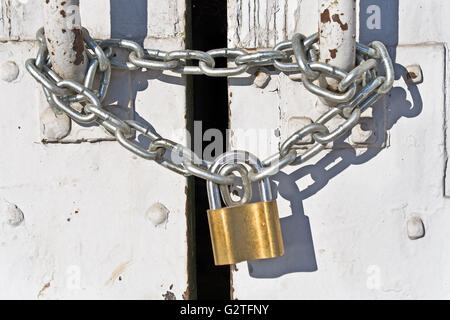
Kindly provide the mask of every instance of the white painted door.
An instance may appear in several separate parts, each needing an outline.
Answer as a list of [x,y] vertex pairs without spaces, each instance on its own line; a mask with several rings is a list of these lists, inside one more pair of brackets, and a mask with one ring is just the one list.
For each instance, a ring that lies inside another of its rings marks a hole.
[[[35,33],[43,25],[41,0],[1,0],[0,5],[0,94],[2,98],[0,124],[0,274],[0,298],[53,299],[75,298],[166,299],[181,299],[189,297],[187,260],[188,256],[186,201],[186,179],[153,163],[136,157],[124,149],[98,127],[82,127],[73,123],[70,134],[61,141],[52,141],[46,135],[51,134],[51,128],[42,126],[43,112],[47,108],[41,89],[24,68],[25,59],[37,56]],[[143,42],[146,47],[175,50],[184,47],[185,11],[185,0],[101,1],[81,0],[82,25],[89,29],[94,38],[127,37]],[[159,72],[115,72],[107,103],[125,109],[132,108],[141,121],[145,119],[167,138],[186,144],[186,106],[184,79],[177,75],[166,75]],[[154,213],[163,215],[163,219],[153,217]]]
[[[450,39],[450,2],[435,0],[361,0],[357,2],[359,22],[359,41],[366,44],[376,39],[388,45],[395,64],[396,78],[394,87],[387,97],[364,114],[363,125],[354,129],[352,134],[333,148],[323,152],[301,167],[292,167],[273,177],[271,182],[278,201],[286,253],[280,258],[238,264],[233,273],[233,297],[239,299],[329,299],[333,298],[356,299],[450,298],[450,243],[448,239],[450,203],[448,199],[446,120],[448,102],[448,43]],[[313,120],[325,111],[300,82],[293,82],[285,75],[271,73],[268,85],[263,88],[252,85],[242,85],[242,79],[229,79],[230,121],[232,130],[231,149],[248,148],[263,159],[277,151],[279,143],[295,130]],[[228,47],[269,48],[298,32],[308,35],[316,32],[319,18],[318,1],[282,0],[228,0]],[[254,128],[261,129],[270,131],[256,144],[249,144],[242,132]],[[420,65],[424,79],[419,85],[408,84],[408,66]]]
[[[388,45],[396,68],[396,82],[390,94],[364,114],[363,124],[337,145],[323,152],[301,167],[288,168],[271,179],[274,194],[277,198],[286,252],[284,256],[276,259],[237,264],[232,273],[233,299],[254,299],[372,298],[379,299],[422,298],[450,298],[450,278],[446,270],[450,267],[448,232],[450,228],[446,127],[449,76],[447,44],[450,38],[450,2],[435,0],[358,0],[357,5],[359,21],[358,41],[367,43],[376,38]],[[191,297],[188,228],[186,182],[184,178],[129,153],[98,127],[83,127],[73,123],[69,135],[61,140],[53,137],[55,122],[48,120],[47,107],[41,89],[24,69],[25,60],[36,55],[35,31],[42,25],[41,0],[0,0],[0,93],[2,97],[0,127],[0,298],[60,299],[64,298],[181,299]],[[247,149],[263,158],[277,151],[280,142],[298,128],[314,120],[326,110],[299,82],[294,82],[282,73],[270,73],[266,85],[263,69],[257,81],[250,77],[229,78],[231,149]],[[94,38],[131,37],[150,48],[173,50],[185,47],[185,0],[93,1],[81,0],[82,24],[89,29]],[[115,72],[107,103],[123,111],[124,116],[134,116],[147,121],[164,137],[187,145],[185,80],[176,74],[155,72]],[[268,49],[298,32],[309,35],[317,31],[319,13],[316,0],[228,0],[228,47]],[[424,81],[416,86],[410,83],[406,75],[414,65],[420,66]],[[257,129],[263,133],[257,144],[249,144],[245,132]]]

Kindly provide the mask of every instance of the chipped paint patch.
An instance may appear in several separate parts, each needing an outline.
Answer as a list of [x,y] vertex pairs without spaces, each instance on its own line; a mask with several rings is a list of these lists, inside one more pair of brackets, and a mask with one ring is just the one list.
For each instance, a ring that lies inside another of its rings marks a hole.
[[162,296],[164,299],[165,300],[177,300],[175,294],[173,292],[169,291],[168,291],[164,294],[162,294]]
[[[355,65],[356,53],[355,37],[356,35],[356,6],[354,1],[344,1],[320,0],[319,14],[321,18],[319,24],[319,61],[332,65],[346,71],[353,69]],[[321,77],[320,86],[324,88],[331,88],[331,91],[336,92],[338,85],[338,80],[328,76]],[[328,106],[333,104],[323,100]]]
[[330,12],[329,9],[325,9],[320,15],[320,18],[322,23],[326,23],[331,22],[330,16]]
[[82,31],[83,30],[74,28],[73,30],[72,28],[72,32],[74,35],[73,49],[76,54],[76,57],[73,63],[76,65],[80,65],[84,63],[84,45]]
[[334,59],[336,58],[338,50],[336,49],[331,49],[329,50],[331,58]]
[[335,14],[332,16],[332,20],[340,25],[340,26],[343,31],[347,31],[349,29],[348,24],[349,23],[345,23],[345,25],[341,20],[339,14]]

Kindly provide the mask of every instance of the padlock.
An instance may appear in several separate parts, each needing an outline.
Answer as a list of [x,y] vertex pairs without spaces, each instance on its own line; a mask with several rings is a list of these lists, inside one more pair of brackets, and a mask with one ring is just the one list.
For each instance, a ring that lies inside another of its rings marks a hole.
[[[220,197],[221,192],[218,185],[209,180],[207,184],[210,208],[207,212],[215,263],[215,265],[229,265],[244,261],[273,258],[284,255],[284,249],[277,206],[276,200],[272,200],[269,178],[265,178],[258,184],[262,202],[240,204],[222,208]],[[233,163],[245,161],[256,173],[262,168],[258,159],[252,155],[246,152],[233,151],[220,156],[210,168],[213,173],[222,173],[221,169]]]

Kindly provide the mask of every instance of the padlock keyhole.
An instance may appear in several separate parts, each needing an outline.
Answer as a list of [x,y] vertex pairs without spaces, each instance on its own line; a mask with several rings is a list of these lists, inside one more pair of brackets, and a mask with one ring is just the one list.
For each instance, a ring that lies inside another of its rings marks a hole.
[[244,194],[244,190],[242,182],[242,178],[235,175],[236,177],[235,183],[234,184],[230,186],[230,194],[233,201],[238,201],[242,198]]

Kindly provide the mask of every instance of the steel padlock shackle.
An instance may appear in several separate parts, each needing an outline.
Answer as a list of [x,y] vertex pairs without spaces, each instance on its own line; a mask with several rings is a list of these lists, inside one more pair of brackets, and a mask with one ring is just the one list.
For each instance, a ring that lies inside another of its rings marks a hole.
[[[269,178],[264,178],[258,184],[262,201],[251,203],[246,189],[240,201],[237,205],[221,207],[221,196],[223,188],[211,181],[207,182],[208,195],[210,208],[207,212],[215,265],[230,265],[244,261],[265,259],[278,257],[284,254],[284,246],[276,201],[272,197]],[[242,173],[248,169],[242,164],[246,164],[256,173],[260,172],[263,168],[262,164],[256,156],[248,152],[242,151],[230,151],[219,156],[210,167],[211,172],[228,174],[234,172]],[[251,188],[251,182],[244,177],[242,182]],[[229,188],[227,185],[224,191],[229,192]],[[237,202],[229,200],[233,203]]]
[[[250,166],[253,171],[258,172],[262,171],[263,166],[260,160],[250,152],[238,150],[227,152],[217,157],[210,167],[210,171],[213,173],[219,173],[223,167],[229,164],[246,164]],[[207,190],[210,210],[214,210],[222,208],[221,201],[221,193],[219,185],[211,181],[207,181]],[[269,177],[261,180],[258,184],[261,201],[266,202],[273,200]]]

